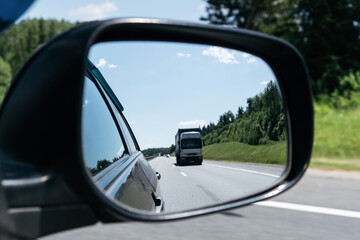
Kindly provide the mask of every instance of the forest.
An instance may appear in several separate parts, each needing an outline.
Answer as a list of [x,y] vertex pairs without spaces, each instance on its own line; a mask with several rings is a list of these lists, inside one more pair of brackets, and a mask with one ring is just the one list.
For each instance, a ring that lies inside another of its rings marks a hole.
[[45,20],[43,19],[26,19],[14,25],[1,34],[0,39],[0,102],[1,104],[6,89],[8,88],[13,77],[27,58],[37,49],[47,41],[62,32],[77,24],[78,23],[71,23],[64,20],[59,21],[52,19]]
[[253,97],[247,99],[247,104],[246,109],[239,107],[235,116],[230,110],[219,116],[218,124],[211,123],[208,125],[201,128],[201,134],[204,146],[205,146],[217,143],[232,142],[239,142],[251,145],[267,144],[273,142],[277,142],[286,140],[286,120],[283,111],[283,104],[276,85],[274,82],[270,81],[262,92]]
[[168,148],[162,147],[164,148],[148,148],[144,150],[142,150],[142,152],[146,158],[147,157],[158,155],[160,154],[163,155],[169,154],[175,151],[175,146],[174,145],[170,145],[172,146]]

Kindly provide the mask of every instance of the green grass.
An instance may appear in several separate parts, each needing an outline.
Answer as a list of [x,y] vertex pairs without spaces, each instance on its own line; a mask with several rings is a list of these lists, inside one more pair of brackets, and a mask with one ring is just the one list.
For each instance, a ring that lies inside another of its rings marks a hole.
[[254,163],[275,164],[286,164],[287,144],[284,140],[284,142],[275,143],[264,145],[250,145],[238,142],[233,142],[219,143],[210,145],[203,147],[203,155],[204,159],[223,160],[231,161],[248,162]]
[[358,159],[341,159],[321,158],[312,158],[311,160],[310,167],[315,168],[319,168],[329,170],[336,170],[341,169],[339,170],[354,171],[360,171],[360,160]]
[[[333,170],[334,169],[360,171],[360,92],[353,92],[350,100],[340,96],[325,96],[315,103],[315,124],[314,147],[310,167]],[[210,159],[236,161],[263,163],[273,163],[278,164],[285,163],[286,155],[286,143],[280,143],[272,145],[264,145],[254,146],[236,142],[229,142],[227,143],[215,144],[204,147],[204,157]]]
[[[344,109],[335,109],[323,104],[315,104],[315,130],[313,155],[314,160],[319,159],[359,159],[360,162],[360,107]],[[360,99],[360,94],[358,94],[354,97]]]
[[[340,107],[336,108],[332,106],[330,101],[325,101],[315,104],[315,124],[314,147],[310,167],[332,170],[336,169],[347,170],[360,171],[360,107],[358,103],[360,100],[360,93],[354,93],[352,98],[348,103],[347,100],[341,99]],[[286,142],[274,144],[253,146],[237,142],[229,142],[210,145],[203,148],[204,159],[210,159],[262,163],[284,164],[286,159]]]
[[354,93],[351,101],[347,102],[343,100],[343,107],[334,108],[325,102],[315,104],[315,124],[314,147],[310,167],[329,169],[355,170],[360,172],[360,106],[356,103],[360,101],[360,93]]

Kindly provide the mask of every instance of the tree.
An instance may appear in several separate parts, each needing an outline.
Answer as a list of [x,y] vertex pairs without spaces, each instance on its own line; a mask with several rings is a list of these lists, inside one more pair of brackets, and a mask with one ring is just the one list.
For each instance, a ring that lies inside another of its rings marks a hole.
[[204,17],[201,17],[201,20],[208,21],[214,24],[218,24],[235,25],[235,26],[247,29],[256,29],[256,19],[259,12],[263,11],[264,7],[264,0],[252,0],[244,1],[222,0],[207,0],[208,5],[206,9],[208,16]]
[[39,44],[38,34],[39,30],[38,31],[36,22],[29,22],[29,25],[27,29],[26,44],[26,52],[30,54],[30,52],[31,54],[34,50]]
[[240,106],[237,111],[236,118],[237,119],[243,118],[242,117],[244,114],[244,108],[241,106]]
[[247,99],[247,107],[245,112],[242,107],[239,107],[236,120],[231,110],[219,116],[219,120],[217,125],[211,123],[202,129],[201,135],[205,146],[211,144],[232,141],[237,141],[253,145],[264,144],[274,141],[284,141],[286,138],[286,119],[283,110],[283,105],[282,100],[276,85],[273,81],[270,81],[262,92],[252,97]]
[[48,35],[48,39],[50,39],[56,35],[56,29],[55,22],[54,20],[50,20],[49,27]]
[[110,165],[111,165],[111,161],[107,160],[108,159],[104,159],[102,160],[98,160],[97,163],[97,167],[96,169],[98,172],[104,169]]
[[324,93],[329,94],[335,91],[339,86],[340,78],[348,73],[353,69],[357,70],[360,69],[360,63],[357,58],[360,56],[360,28],[359,24],[360,16],[360,2],[357,0],[320,0],[316,1],[304,0],[300,0],[296,15],[301,19],[299,26],[301,30],[297,34],[297,39],[290,39],[303,55],[309,67],[309,70],[312,81],[313,90],[315,94]]
[[230,111],[223,113],[225,114],[220,115],[219,118],[218,125],[220,126],[224,126],[234,121],[235,119],[235,117],[233,113],[229,110]]
[[207,21],[213,24],[226,25],[230,25],[242,28],[255,30],[265,32],[267,33],[272,32],[282,26],[287,27],[296,25],[294,21],[290,17],[297,1],[291,0],[274,1],[262,0],[241,0],[237,1],[233,0],[207,0],[206,12],[208,16],[202,16],[200,20]]
[[32,52],[42,44],[55,35],[64,31],[74,25],[74,24],[64,21],[37,19],[28,19],[20,22],[14,25],[5,31],[3,33],[0,37],[0,55],[4,60],[10,64],[12,74],[18,71],[19,68]]
[[248,98],[247,100],[247,104],[246,113],[248,117],[253,111],[254,109],[253,105],[254,107],[254,102],[253,98]]
[[254,0],[207,0],[206,15],[200,18],[213,24],[231,25],[243,28],[255,30],[280,37],[292,43],[301,53],[305,59],[309,69],[313,91],[316,97],[322,94],[332,94],[339,86],[341,77],[349,74],[351,71],[360,69],[360,61],[357,60],[360,55],[360,0],[288,0],[276,1]]
[[27,58],[27,56],[26,47],[24,38],[23,37],[19,37],[18,42],[15,49],[14,50],[14,55],[10,62],[12,71],[13,76]]
[[11,73],[11,69],[10,65],[6,62],[4,60],[1,56],[0,58],[0,87],[7,88],[10,84],[11,79],[12,77]]
[[46,35],[47,37],[47,32],[45,28],[45,22],[43,18],[40,18],[39,23],[39,44],[43,44],[46,40],[47,39]]
[[169,154],[175,152],[175,146],[176,145],[172,144],[169,149]]

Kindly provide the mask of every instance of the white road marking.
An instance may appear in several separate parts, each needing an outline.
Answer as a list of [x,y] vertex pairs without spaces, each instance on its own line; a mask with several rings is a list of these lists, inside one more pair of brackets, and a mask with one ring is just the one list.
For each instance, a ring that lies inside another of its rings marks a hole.
[[188,176],[183,172],[180,172],[184,177]]
[[280,208],[298,211],[310,212],[315,213],[340,216],[344,217],[359,218],[360,218],[360,212],[338,209],[322,207],[313,206],[309,205],[296,204],[283,202],[271,201],[265,201],[261,202],[253,203],[256,205],[270,207]]
[[268,176],[276,178],[279,178],[280,176],[272,174],[270,174],[262,172],[255,171],[244,169],[229,167],[218,165],[213,164],[203,163],[203,165],[213,166],[216,167],[228,169],[240,171],[245,172],[257,174]]

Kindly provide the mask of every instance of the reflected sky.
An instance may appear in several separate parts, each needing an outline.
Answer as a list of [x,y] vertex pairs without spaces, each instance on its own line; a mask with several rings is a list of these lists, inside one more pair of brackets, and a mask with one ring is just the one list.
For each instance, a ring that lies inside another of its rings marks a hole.
[[91,48],[89,58],[96,65],[110,85],[124,107],[124,114],[132,128],[142,149],[153,147],[168,147],[174,143],[174,136],[178,128],[199,127],[213,122],[217,123],[219,116],[229,110],[235,113],[240,105],[246,108],[246,99],[252,97],[264,90],[267,83],[276,78],[267,64],[260,59],[247,53],[213,46],[177,43],[151,42],[116,42],[97,44]]
[[85,157],[86,166],[91,169],[97,167],[97,162],[103,160],[111,162],[117,157],[123,156],[124,147],[115,123],[102,97],[93,82],[86,77],[84,85],[83,113],[82,118],[82,133],[83,149]]

